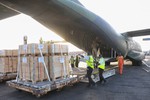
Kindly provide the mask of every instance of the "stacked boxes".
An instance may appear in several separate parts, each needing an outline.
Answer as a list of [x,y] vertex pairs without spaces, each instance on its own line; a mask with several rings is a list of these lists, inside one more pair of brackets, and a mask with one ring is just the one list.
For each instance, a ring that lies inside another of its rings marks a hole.
[[31,56],[30,59],[31,57],[30,62],[30,66],[31,74],[30,72],[31,77],[31,81],[34,83],[40,81],[48,80],[47,79],[47,77],[44,65],[43,63],[45,63],[46,67],[48,67],[48,57],[45,56],[44,58],[39,56],[34,56],[36,57]]
[[[43,63],[47,64],[45,65],[48,66],[48,59],[42,59],[42,57],[40,57],[40,51],[41,49],[41,53],[45,55],[48,54],[48,44],[39,44],[31,43],[33,44],[21,45],[19,46],[20,58],[21,58],[20,61],[19,70],[20,68],[19,72],[19,76],[21,80],[29,81],[33,81],[31,82],[36,83],[38,81],[42,81],[46,79],[47,78],[45,74],[45,70],[43,64]],[[46,58],[45,56],[44,58]]]
[[17,56],[13,56],[11,60],[12,60],[12,67],[13,65],[12,69],[13,67],[12,72],[17,72],[18,62],[18,57]]
[[20,62],[21,67],[19,68],[20,70],[20,76],[21,74],[20,78],[24,80],[30,80],[30,75],[29,77],[30,70],[29,61],[29,57],[27,57],[23,56],[25,57],[20,57],[21,64]]
[[56,55],[54,56],[49,56],[49,60],[50,70],[49,68],[50,75],[53,81],[54,81],[58,78],[61,78],[69,76],[70,68],[69,70],[69,65],[67,64],[69,64],[68,60],[68,56],[62,56]]
[[39,44],[31,43],[33,44],[21,45],[19,46],[20,54],[21,55],[37,55],[35,54],[39,55],[40,53],[39,48],[40,48],[42,53],[44,54],[48,54],[48,44]]
[[17,50],[0,50],[0,73],[8,73],[17,72],[17,67],[18,61],[17,63],[18,56],[17,52],[19,51]]
[[65,77],[69,76],[70,71],[69,67],[68,52],[68,47],[67,45],[59,44],[50,44],[49,47],[49,55],[50,53],[49,60],[49,66],[50,64],[49,69],[50,76],[52,80],[53,81],[57,80],[56,79]]
[[49,47],[49,53],[52,54],[58,55],[56,54],[60,55],[62,53],[66,54],[64,53],[68,54],[68,46],[67,45],[59,44],[50,44]]
[[[48,80],[48,77],[46,73],[45,68],[46,67],[49,76],[52,81],[55,81],[56,79],[65,77],[69,76],[70,69],[69,68],[68,51],[68,47],[67,45],[55,44],[28,44],[26,45],[21,45],[19,46],[20,58],[21,58],[19,68],[20,66],[19,74],[19,78],[22,80],[26,81],[30,81],[33,83],[37,83],[35,82],[41,81]],[[41,57],[40,51],[41,50],[42,55]],[[45,65],[47,66],[44,66]]]
[[8,57],[1,57],[0,60],[0,73],[5,73],[9,72],[9,64]]

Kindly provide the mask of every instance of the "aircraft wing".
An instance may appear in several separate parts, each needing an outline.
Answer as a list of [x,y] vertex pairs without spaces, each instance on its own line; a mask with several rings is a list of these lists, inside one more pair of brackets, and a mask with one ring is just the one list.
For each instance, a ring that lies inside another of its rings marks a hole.
[[133,31],[122,33],[122,35],[129,37],[134,37],[141,36],[150,35],[150,29],[142,29],[144,30],[139,30]]
[[[15,10],[15,9],[10,8],[9,6],[5,5],[4,4],[0,2],[0,20],[2,20],[16,15],[20,14],[20,12]],[[73,2],[83,7],[85,7],[77,0],[70,0]]]
[[10,8],[5,6],[1,3],[0,4],[0,20],[13,16],[20,14],[18,13],[20,12],[17,12],[14,10]]

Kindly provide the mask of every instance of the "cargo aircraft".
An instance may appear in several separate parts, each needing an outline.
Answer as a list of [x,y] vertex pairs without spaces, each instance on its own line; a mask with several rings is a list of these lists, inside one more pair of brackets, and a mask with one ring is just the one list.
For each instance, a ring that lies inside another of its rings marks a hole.
[[5,18],[20,14],[22,13],[30,16],[42,24],[46,27],[53,31],[67,41],[87,52],[91,52],[94,56],[96,56],[98,51],[106,58],[112,58],[107,61],[108,65],[109,64],[111,60],[111,59],[116,57],[117,53],[120,53],[125,57],[131,60],[133,65],[140,65],[145,56],[143,52],[142,51],[141,47],[137,42],[132,39],[132,37],[137,36],[150,35],[150,29],[147,29],[134,31],[122,33],[118,33],[103,19],[99,16],[90,11],[85,7],[77,0],[0,0],[0,18],[1,20]]

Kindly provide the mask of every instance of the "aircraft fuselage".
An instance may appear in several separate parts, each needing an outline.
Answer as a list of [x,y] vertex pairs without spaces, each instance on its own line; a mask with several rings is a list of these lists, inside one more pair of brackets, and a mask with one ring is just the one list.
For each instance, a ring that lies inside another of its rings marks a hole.
[[55,32],[62,37],[67,41],[70,42],[76,46],[87,52],[91,52],[93,48],[94,43],[98,43],[98,46],[103,45],[107,46],[110,48],[112,48],[119,53],[122,53],[122,55],[126,56],[134,60],[140,61],[144,59],[144,55],[139,44],[130,38],[124,36],[119,33],[118,33],[104,20],[100,17],[86,9],[86,8],[79,5],[72,1],[68,0],[29,0],[31,1],[25,0],[0,0],[1,4],[2,2],[4,6],[10,7],[12,10],[14,9],[30,16],[48,28]]

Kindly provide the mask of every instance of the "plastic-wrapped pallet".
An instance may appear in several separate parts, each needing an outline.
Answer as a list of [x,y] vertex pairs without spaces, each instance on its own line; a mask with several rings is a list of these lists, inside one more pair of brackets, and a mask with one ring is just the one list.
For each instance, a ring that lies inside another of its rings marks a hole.
[[[45,67],[46,67],[48,71],[48,56],[43,56],[45,57],[38,57],[38,61],[39,75],[39,79],[40,81],[47,80],[48,79],[46,74]],[[44,62],[45,64],[47,66],[44,66]]]

